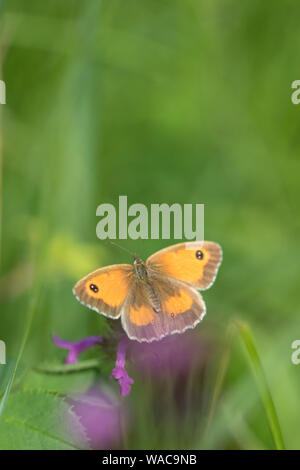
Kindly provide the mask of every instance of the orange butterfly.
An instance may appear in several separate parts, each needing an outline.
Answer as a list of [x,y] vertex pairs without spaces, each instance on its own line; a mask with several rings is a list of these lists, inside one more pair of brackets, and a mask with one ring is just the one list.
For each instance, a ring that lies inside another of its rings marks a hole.
[[121,317],[122,325],[129,338],[140,342],[158,340],[170,334],[181,333],[190,328],[194,328],[202,319],[206,312],[205,302],[197,289],[203,290],[209,288],[214,282],[222,257],[221,247],[217,243],[197,241],[177,244],[159,251],[148,258],[145,263],[135,256],[133,265],[125,264],[114,265],[98,269],[77,282],[73,290],[75,296],[83,304],[99,313],[114,319]]

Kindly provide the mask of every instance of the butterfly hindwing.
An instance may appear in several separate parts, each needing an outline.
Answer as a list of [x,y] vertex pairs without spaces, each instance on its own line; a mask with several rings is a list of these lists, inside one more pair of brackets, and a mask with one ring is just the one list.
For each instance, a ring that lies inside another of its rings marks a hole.
[[160,339],[168,335],[176,333],[181,333],[187,329],[194,328],[196,324],[200,322],[205,314],[205,304],[200,294],[195,290],[181,283],[175,281],[171,282],[162,278],[158,278],[154,280],[150,279],[148,284],[136,282],[122,309],[121,319],[123,327],[130,339],[149,342]]

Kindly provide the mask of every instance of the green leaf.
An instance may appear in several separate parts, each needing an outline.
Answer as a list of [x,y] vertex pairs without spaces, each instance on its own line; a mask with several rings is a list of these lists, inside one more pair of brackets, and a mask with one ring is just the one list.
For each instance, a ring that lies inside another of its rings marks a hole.
[[1,439],[0,444],[0,449],[11,450],[23,449],[27,450],[32,449],[42,450],[47,449],[77,449],[83,447],[88,447],[87,439],[83,429],[78,419],[67,402],[63,399],[53,394],[42,391],[24,391],[11,394],[3,413],[0,428]]
[[28,373],[24,382],[24,387],[32,389],[41,389],[66,395],[70,393],[83,393],[93,385],[97,376],[94,370],[89,370],[79,371],[75,373],[43,373],[38,370],[33,370]]
[[78,372],[86,370],[90,370],[94,369],[95,370],[99,369],[100,365],[100,361],[97,359],[88,359],[90,360],[81,361],[77,363],[72,364],[50,363],[45,362],[35,368],[39,372],[49,374],[64,374],[72,372]]

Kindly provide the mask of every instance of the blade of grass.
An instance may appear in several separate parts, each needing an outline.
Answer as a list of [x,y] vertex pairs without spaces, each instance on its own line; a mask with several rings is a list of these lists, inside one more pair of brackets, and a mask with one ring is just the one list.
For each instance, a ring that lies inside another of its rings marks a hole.
[[248,324],[238,321],[236,323],[236,327],[247,353],[248,360],[251,367],[258,387],[268,420],[269,425],[276,449],[281,450],[285,449],[284,443],[278,418],[270,389],[267,382],[259,355],[257,350],[252,332]]
[[[3,198],[3,117],[3,113],[0,107],[0,264],[1,266],[2,254],[2,228]],[[7,53],[8,47],[8,32],[7,28],[2,31],[1,38],[1,42],[2,48],[0,54],[0,79],[2,79],[3,65],[4,60]],[[2,8],[2,4],[0,4],[0,8]]]
[[254,338],[249,325],[240,321],[234,321],[229,324],[227,336],[227,343],[225,353],[223,356],[217,375],[210,407],[208,415],[206,430],[209,428],[219,400],[230,359],[234,337],[238,334],[244,346],[249,364],[253,372],[260,394],[266,414],[271,433],[276,450],[281,450],[285,449],[284,443],[278,418],[272,396],[263,369],[262,365],[255,343]]
[[23,338],[21,344],[17,358],[14,369],[6,387],[5,391],[0,403],[0,421],[2,416],[4,408],[15,378],[17,370],[21,360],[27,341],[31,327],[33,319],[37,304],[37,296],[33,296],[33,300],[31,302],[28,312]]
[[224,355],[223,353],[222,358],[220,365],[218,369],[212,397],[210,406],[209,407],[208,416],[206,426],[207,430],[210,426],[211,422],[214,415],[221,392],[224,381],[227,371],[230,359],[233,341],[236,331],[232,323],[230,323],[228,328],[226,338],[227,338]]

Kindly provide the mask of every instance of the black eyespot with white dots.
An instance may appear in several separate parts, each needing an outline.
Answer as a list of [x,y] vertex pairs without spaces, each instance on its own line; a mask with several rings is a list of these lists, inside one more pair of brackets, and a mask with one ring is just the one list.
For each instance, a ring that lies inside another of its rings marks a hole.
[[204,256],[202,251],[201,250],[197,250],[196,253],[196,257],[198,260],[202,260]]
[[99,291],[98,287],[94,284],[90,284],[89,286],[91,290],[95,293],[97,293]]

